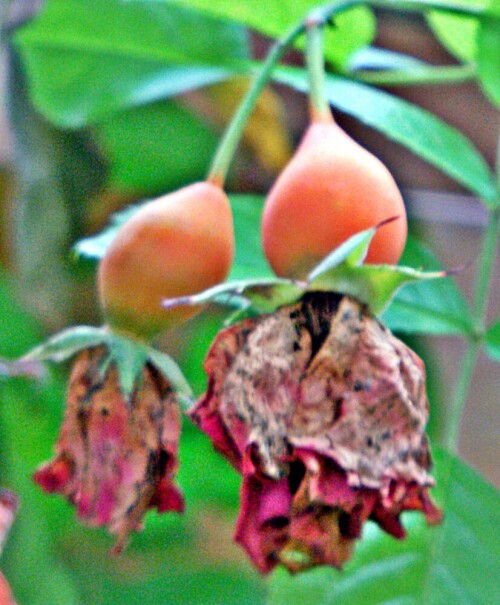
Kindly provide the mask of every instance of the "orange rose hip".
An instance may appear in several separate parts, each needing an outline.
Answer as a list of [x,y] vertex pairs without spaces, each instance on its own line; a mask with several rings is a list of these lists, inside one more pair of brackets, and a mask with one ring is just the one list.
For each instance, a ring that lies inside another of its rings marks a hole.
[[312,121],[292,159],[280,175],[270,191],[265,203],[262,225],[262,236],[264,252],[275,273],[280,277],[304,278],[314,265],[341,243],[357,232],[373,227],[385,220],[397,215],[399,219],[381,227],[372,240],[365,263],[396,264],[401,256],[407,238],[407,225],[405,207],[397,185],[386,167],[374,156],[349,137],[334,121],[330,115],[321,119]]
[[195,183],[147,203],[128,221],[120,228],[100,264],[98,274],[98,284],[100,300],[108,321],[112,326],[143,336],[150,336],[156,332],[167,329],[193,315],[197,310],[192,307],[182,307],[167,311],[161,307],[161,299],[180,297],[196,293],[223,281],[229,272],[234,254],[234,236],[231,210],[228,198],[219,186],[208,181]]

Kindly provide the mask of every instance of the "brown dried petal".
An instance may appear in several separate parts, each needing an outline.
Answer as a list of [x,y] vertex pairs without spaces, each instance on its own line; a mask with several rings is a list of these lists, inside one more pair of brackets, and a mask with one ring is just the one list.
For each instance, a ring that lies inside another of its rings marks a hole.
[[245,321],[222,332],[210,350],[205,366],[209,376],[209,389],[190,415],[209,434],[213,433],[208,425],[217,426],[218,437],[215,441],[224,453],[232,451],[230,458],[237,467],[248,443],[256,444],[266,473],[275,479],[287,471],[282,462],[291,446],[312,449],[332,458],[348,473],[351,484],[379,488],[388,486],[391,480],[398,478],[432,486],[432,480],[427,473],[430,463],[427,439],[424,431],[428,416],[423,363],[407,346],[396,338],[355,299],[324,293],[314,293],[295,305],[282,308],[273,314]]
[[122,547],[128,533],[141,529],[143,516],[149,507],[156,506],[162,512],[169,510],[181,511],[183,507],[182,497],[173,482],[177,464],[176,459],[180,429],[180,413],[175,394],[163,377],[147,364],[143,370],[141,383],[128,402],[122,395],[115,366],[111,366],[104,375],[101,369],[105,351],[100,348],[82,352],[77,358],[70,378],[65,419],[57,445],[55,459],[37,471],[34,479],[47,491],[60,492],[76,505],[79,517],[88,525],[108,525],[110,532],[118,536],[117,551]]
[[404,510],[421,510],[429,523],[438,523],[442,515],[428,496],[430,457],[424,429],[428,418],[424,368],[421,360],[354,299],[330,293],[310,293],[295,305],[284,307],[271,315],[250,319],[221,332],[209,352],[204,366],[209,376],[208,390],[191,412],[192,419],[210,436],[214,444],[243,475],[241,506],[235,537],[261,572],[268,573],[280,560],[292,573],[321,563],[339,567],[349,558],[355,538],[360,537],[364,523],[370,518],[397,539],[405,536],[399,517]]

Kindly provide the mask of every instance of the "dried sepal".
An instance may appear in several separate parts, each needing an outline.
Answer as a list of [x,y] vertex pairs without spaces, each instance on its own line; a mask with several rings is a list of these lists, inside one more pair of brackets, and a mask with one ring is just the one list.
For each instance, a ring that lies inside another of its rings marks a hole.
[[323,563],[340,566],[348,557],[365,521],[370,517],[395,537],[405,535],[398,516],[405,509],[423,510],[429,522],[439,521],[440,513],[430,500],[426,489],[434,483],[429,474],[430,458],[425,429],[428,417],[424,367],[420,359],[368,312],[367,307],[352,298],[331,293],[310,293],[294,305],[281,308],[273,314],[246,320],[220,333],[206,358],[209,388],[190,414],[195,422],[211,437],[214,444],[243,474],[242,506],[236,535],[260,570],[266,573],[280,560],[292,571]]
[[129,400],[123,394],[115,365],[103,363],[107,354],[104,346],[81,352],[76,358],[69,383],[66,412],[54,459],[40,468],[34,475],[35,481],[47,491],[61,493],[76,506],[78,517],[89,526],[107,525],[110,532],[118,536],[114,552],[119,552],[125,544],[129,533],[141,529],[144,515],[149,508],[155,507],[160,511],[183,511],[183,499],[174,482],[177,465],[177,452],[180,433],[180,413],[175,393],[160,372],[150,364],[145,365]]

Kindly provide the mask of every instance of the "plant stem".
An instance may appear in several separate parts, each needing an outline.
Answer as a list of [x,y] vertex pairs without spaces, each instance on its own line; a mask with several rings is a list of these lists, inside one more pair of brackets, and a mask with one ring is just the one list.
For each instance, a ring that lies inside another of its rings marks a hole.
[[211,166],[207,180],[222,187],[225,181],[228,170],[233,157],[247,122],[253,110],[259,95],[269,79],[273,69],[288,48],[298,36],[304,32],[305,28],[304,23],[302,22],[290,30],[286,35],[273,45],[260,71],[255,77],[249,90],[223,135]]
[[314,14],[311,14],[306,21],[307,42],[306,53],[306,58],[310,87],[310,94],[309,99],[311,120],[315,122],[331,121],[331,114],[325,91],[324,37],[324,22],[316,20]]
[[457,380],[452,410],[449,418],[445,436],[445,444],[450,451],[456,451],[458,442],[462,413],[467,400],[472,376],[477,360],[479,351],[484,335],[487,316],[489,294],[491,287],[498,240],[498,233],[500,217],[500,207],[489,208],[488,222],[484,233],[481,254],[477,271],[474,307],[474,318],[477,332],[469,339]]
[[[359,5],[365,4],[371,6],[406,12],[422,12],[433,9],[439,9],[456,14],[475,15],[480,15],[487,10],[487,5],[472,5],[465,3],[442,0],[339,0],[326,4],[314,10],[307,18],[290,29],[288,33],[274,44],[249,90],[223,135],[220,142],[206,180],[221,187],[223,186],[233,157],[245,127],[260,94],[270,77],[273,69],[289,46],[305,31],[308,20],[314,22],[318,29],[329,21],[334,15]],[[320,80],[314,81],[320,86]]]
[[479,350],[479,344],[476,340],[472,340],[467,343],[467,347],[463,358],[454,392],[453,405],[447,423],[444,440],[445,447],[451,452],[455,452],[457,448],[462,415],[464,407],[467,401],[472,376],[476,363]]
[[475,317],[478,323],[477,328],[480,332],[484,331],[490,288],[491,290],[492,280],[498,240],[498,233],[500,214],[500,208],[496,207],[489,210],[489,218],[484,237],[482,251],[480,259],[475,299]]

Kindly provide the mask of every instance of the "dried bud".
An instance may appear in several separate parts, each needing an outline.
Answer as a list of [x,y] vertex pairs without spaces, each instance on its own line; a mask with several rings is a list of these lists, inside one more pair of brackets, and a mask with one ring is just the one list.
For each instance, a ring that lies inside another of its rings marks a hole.
[[267,573],[280,561],[292,572],[323,563],[339,567],[350,557],[354,539],[360,537],[364,521],[371,518],[395,538],[405,537],[399,518],[402,510],[423,510],[429,523],[439,522],[441,515],[426,493],[434,480],[427,474],[431,464],[425,429],[428,413],[423,362],[354,299],[331,293],[310,293],[295,305],[281,308],[276,313],[244,321],[220,333],[207,356],[205,367],[209,377],[209,389],[191,412],[191,417],[210,437],[216,446],[243,475],[242,504],[235,539],[244,546],[258,570]]
[[84,351],[77,356],[70,379],[65,418],[57,445],[55,458],[41,467],[34,475],[35,481],[48,492],[59,492],[76,505],[78,517],[89,526],[109,525],[109,531],[117,536],[116,553],[122,550],[129,532],[141,530],[143,518],[148,508],[156,507],[160,513],[170,510],[180,512],[184,509],[183,498],[174,483],[177,462],[176,458],[180,433],[180,412],[175,394],[163,377],[149,363],[144,367],[141,381],[128,401],[123,396],[114,364],[103,371],[106,352],[103,347]]

